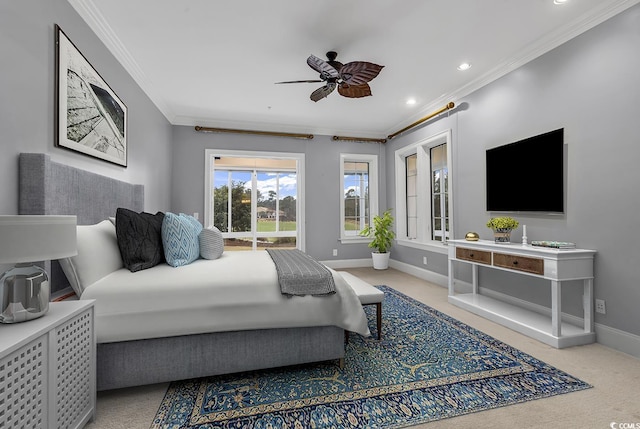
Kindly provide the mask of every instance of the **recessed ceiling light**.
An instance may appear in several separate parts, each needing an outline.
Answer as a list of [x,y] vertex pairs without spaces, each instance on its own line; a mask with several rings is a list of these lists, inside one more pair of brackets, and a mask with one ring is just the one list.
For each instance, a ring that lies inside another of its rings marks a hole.
[[568,2],[570,0],[554,0],[554,4],[559,5],[563,4]]
[[406,104],[409,105],[415,105],[417,102],[415,98],[409,98],[408,100],[407,98]]
[[461,63],[457,68],[458,70],[463,71],[469,69],[471,66],[471,64],[464,62],[466,63]]

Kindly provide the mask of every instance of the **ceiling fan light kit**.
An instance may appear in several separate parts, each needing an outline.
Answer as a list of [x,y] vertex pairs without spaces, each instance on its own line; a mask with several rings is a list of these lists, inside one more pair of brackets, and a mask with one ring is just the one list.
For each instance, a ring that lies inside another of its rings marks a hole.
[[307,64],[314,70],[319,73],[319,80],[304,80],[277,82],[277,84],[302,83],[318,83],[325,82],[325,85],[312,92],[310,99],[315,102],[325,98],[337,88],[340,95],[349,98],[359,98],[373,95],[371,89],[368,83],[378,75],[384,66],[369,62],[363,61],[356,61],[343,64],[337,61],[337,52],[330,51],[326,54],[328,61],[325,61],[311,54],[307,59]]

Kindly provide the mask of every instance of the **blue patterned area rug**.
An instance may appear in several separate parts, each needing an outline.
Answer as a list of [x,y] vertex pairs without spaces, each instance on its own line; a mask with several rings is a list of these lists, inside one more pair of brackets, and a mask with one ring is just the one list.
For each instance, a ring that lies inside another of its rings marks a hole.
[[383,340],[375,340],[375,318],[371,306],[366,307],[374,336],[368,339],[352,333],[346,347],[345,368],[341,370],[335,362],[329,362],[176,382],[171,383],[151,428],[193,429],[236,428],[398,428],[589,388],[587,384],[569,375],[386,286],[377,286],[386,293],[383,305]]

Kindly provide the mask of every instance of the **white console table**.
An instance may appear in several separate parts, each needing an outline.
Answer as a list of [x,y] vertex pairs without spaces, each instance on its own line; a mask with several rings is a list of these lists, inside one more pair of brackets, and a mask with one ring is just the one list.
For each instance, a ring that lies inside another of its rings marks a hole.
[[[496,322],[557,348],[593,343],[595,339],[593,312],[593,261],[596,251],[580,249],[556,249],[518,244],[497,244],[492,241],[482,240],[477,241],[449,240],[448,275],[449,302],[457,306]],[[478,283],[478,270],[479,266],[550,280],[551,286],[551,316],[533,311],[480,294]],[[583,298],[584,320],[583,326],[579,327],[562,320],[561,303],[561,282],[569,280],[583,280],[584,290]],[[472,293],[455,293],[454,264],[457,262],[472,264]]]
[[55,429],[59,428],[80,429],[94,417],[96,400],[96,380],[94,320],[93,300],[81,300],[51,303],[49,311],[40,318],[21,323],[0,325],[0,428]]

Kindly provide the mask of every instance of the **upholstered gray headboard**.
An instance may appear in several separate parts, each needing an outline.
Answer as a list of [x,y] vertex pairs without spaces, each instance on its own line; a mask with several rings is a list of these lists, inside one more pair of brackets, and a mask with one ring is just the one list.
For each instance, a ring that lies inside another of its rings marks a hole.
[[[117,207],[123,207],[139,212],[144,209],[144,186],[131,184],[84,170],[51,161],[50,156],[42,153],[22,153],[19,157],[19,214],[32,215],[77,215],[78,225],[90,225],[115,216]],[[63,289],[69,284],[57,263],[51,263],[51,288],[53,292]]]
[[131,184],[84,170],[51,161],[50,155],[39,153],[22,153],[19,157],[19,214],[44,215],[77,215],[79,225],[94,224],[115,215],[117,207],[123,207],[138,211],[144,210],[144,186]]

